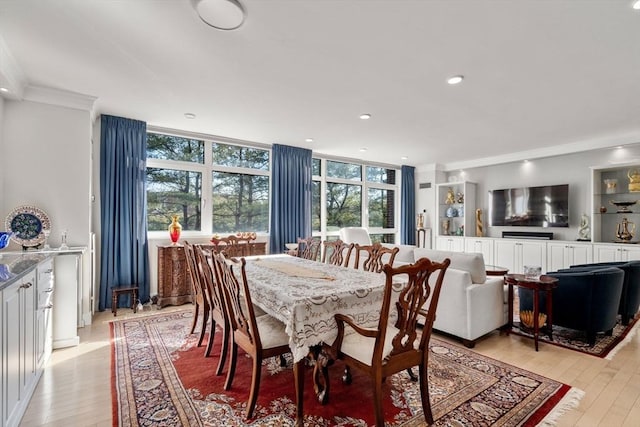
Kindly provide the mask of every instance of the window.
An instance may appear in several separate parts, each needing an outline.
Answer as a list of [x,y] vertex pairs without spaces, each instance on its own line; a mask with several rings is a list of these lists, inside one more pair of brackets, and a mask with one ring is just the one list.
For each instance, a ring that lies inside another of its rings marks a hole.
[[[398,194],[396,182],[396,169],[314,158],[313,163],[313,200],[312,213],[314,234],[324,239],[334,238],[341,227],[356,226],[364,226],[368,228],[374,241],[393,243],[397,232],[395,219],[397,215],[396,210],[398,204],[396,198]],[[326,218],[323,226],[322,217]]]
[[167,230],[172,215],[177,215],[184,230],[201,230],[201,209],[202,177],[200,172],[155,168],[147,168],[147,218],[149,231],[162,230]]
[[336,231],[343,227],[354,226],[362,226],[362,205],[361,186],[336,183],[331,183],[327,182],[327,201],[326,205],[327,213],[327,217],[326,224],[327,230]]
[[172,215],[178,215],[184,231],[193,230],[209,233],[230,234],[241,231],[267,232],[269,223],[270,150],[260,148],[228,144],[210,140],[203,140],[149,132],[147,150],[147,206],[149,231],[166,231]]
[[219,172],[213,172],[213,181],[212,203],[213,207],[212,220],[213,231],[217,233],[233,233],[239,231],[253,231],[266,232],[268,228],[269,198],[269,177],[235,173]]

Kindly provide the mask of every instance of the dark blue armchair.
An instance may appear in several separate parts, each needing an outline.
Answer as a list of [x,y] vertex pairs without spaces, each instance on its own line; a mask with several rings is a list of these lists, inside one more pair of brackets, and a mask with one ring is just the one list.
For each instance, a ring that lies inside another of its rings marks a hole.
[[[594,346],[597,333],[602,332],[610,335],[617,322],[617,315],[625,274],[623,270],[613,267],[606,267],[598,269],[589,269],[585,271],[573,271],[569,269],[559,272],[546,273],[547,275],[558,278],[558,285],[553,291],[553,325],[561,326],[586,332],[587,341],[590,346]],[[533,295],[531,290],[523,288],[518,288],[520,310],[531,310],[533,306]],[[540,312],[546,312],[546,295],[540,294],[539,307]]]
[[571,266],[570,270],[577,269],[597,269],[605,267],[616,267],[621,269],[625,272],[625,276],[623,285],[623,289],[618,312],[621,316],[622,324],[626,326],[635,316],[640,308],[640,261],[629,261],[627,262],[611,262],[584,264]]

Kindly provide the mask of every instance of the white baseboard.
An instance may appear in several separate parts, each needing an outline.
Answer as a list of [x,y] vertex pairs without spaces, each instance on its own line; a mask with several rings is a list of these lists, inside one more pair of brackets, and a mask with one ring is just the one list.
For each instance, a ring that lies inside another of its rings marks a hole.
[[54,340],[52,344],[52,348],[55,349],[68,348],[66,347],[78,346],[80,341],[78,336],[74,336],[76,337],[68,338],[64,339]]

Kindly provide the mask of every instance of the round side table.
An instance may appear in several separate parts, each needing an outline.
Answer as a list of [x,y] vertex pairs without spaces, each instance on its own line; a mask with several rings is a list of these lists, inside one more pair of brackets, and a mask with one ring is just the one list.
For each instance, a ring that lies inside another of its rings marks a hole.
[[547,324],[546,331],[550,339],[552,339],[552,327],[553,323],[552,310],[552,291],[557,285],[558,279],[550,276],[543,275],[538,278],[529,278],[522,274],[505,274],[505,281],[508,285],[508,299],[509,307],[507,332],[511,331],[513,327],[513,287],[516,286],[532,290],[534,298],[533,301],[533,326],[535,349],[538,352],[538,341],[540,329],[539,320],[539,292],[546,292],[546,298]]

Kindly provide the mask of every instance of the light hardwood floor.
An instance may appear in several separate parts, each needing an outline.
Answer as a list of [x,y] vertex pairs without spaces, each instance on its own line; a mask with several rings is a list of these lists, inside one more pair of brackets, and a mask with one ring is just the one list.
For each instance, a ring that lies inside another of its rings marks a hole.
[[[573,426],[640,426],[640,332],[610,361],[541,343],[539,352],[534,352],[532,340],[512,335],[508,336],[494,332],[477,343],[474,350],[487,356],[509,363],[581,389],[586,393],[577,408],[566,413],[558,421],[558,427]],[[91,326],[79,329],[81,344],[76,347],[54,351],[47,368],[40,381],[20,426],[111,426],[110,349],[109,322],[114,319],[110,312],[97,313]],[[117,320],[136,315],[127,309],[119,309]],[[143,315],[157,311],[153,308],[137,315]]]

